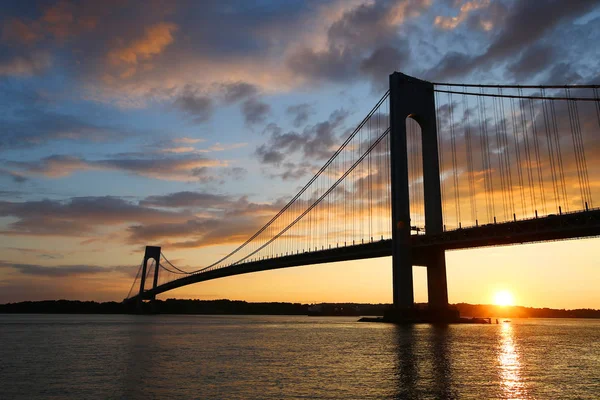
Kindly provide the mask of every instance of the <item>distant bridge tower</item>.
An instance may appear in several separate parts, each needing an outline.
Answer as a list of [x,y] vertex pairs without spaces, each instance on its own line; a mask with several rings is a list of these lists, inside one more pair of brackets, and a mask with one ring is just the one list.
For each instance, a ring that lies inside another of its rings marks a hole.
[[[425,230],[427,235],[443,233],[442,205],[440,185],[440,172],[438,152],[434,87],[432,83],[395,72],[389,76],[390,90],[390,124],[392,227],[393,299],[394,307],[398,309],[411,308],[414,304],[411,240],[408,157],[406,119],[412,117],[421,127],[425,223]],[[426,263],[429,307],[433,309],[446,309],[448,305],[448,297],[444,248],[430,248]]]
[[[146,246],[144,258],[142,266],[142,272],[140,280],[140,286],[138,298],[138,303],[141,303],[144,299],[144,291],[145,283],[147,272],[147,265],[149,260],[154,260],[155,264],[153,282],[153,289],[157,287],[158,283],[158,279],[161,251],[161,247],[155,246]],[[154,300],[155,296],[153,294],[150,300]]]

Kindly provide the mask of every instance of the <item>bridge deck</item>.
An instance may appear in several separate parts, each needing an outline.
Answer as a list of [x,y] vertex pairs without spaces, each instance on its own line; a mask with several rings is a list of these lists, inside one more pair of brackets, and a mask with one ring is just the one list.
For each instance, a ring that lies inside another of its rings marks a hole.
[[[552,215],[540,218],[497,224],[491,224],[449,231],[436,235],[413,235],[413,265],[425,265],[429,251],[433,247],[452,250],[556,240],[600,236],[600,210],[594,210],[558,215]],[[390,256],[392,255],[391,239],[375,242],[309,252],[250,262],[191,275],[170,282],[144,292],[146,298],[180,287],[208,280],[254,272],[307,265]],[[135,300],[136,295],[129,300]]]

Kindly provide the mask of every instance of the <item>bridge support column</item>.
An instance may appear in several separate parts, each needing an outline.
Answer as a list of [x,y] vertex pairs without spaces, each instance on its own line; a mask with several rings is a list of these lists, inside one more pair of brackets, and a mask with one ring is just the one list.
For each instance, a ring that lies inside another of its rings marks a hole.
[[426,266],[427,272],[428,305],[430,309],[444,309],[448,308],[448,298],[447,281],[445,257],[445,251],[442,249],[436,249],[431,251],[430,258]]
[[[436,115],[434,88],[432,83],[395,72],[390,75],[390,136],[391,160],[392,234],[393,291],[394,307],[399,308],[411,307],[414,303],[410,227],[410,208],[406,122],[407,117],[414,119],[421,127],[423,171],[425,226],[425,234],[437,234],[443,232],[443,227]],[[434,308],[448,308],[445,257],[443,249],[434,249],[427,264],[429,307]]]
[[406,111],[406,101],[400,74],[395,73],[390,76],[390,149],[391,179],[392,237],[392,256],[393,304],[396,309],[413,307],[414,301],[410,228],[410,209],[409,192],[407,136],[405,119],[408,115]]
[[[147,272],[148,262],[151,259],[155,261],[155,267],[153,279],[153,288],[156,288],[158,282],[158,278],[160,261],[161,247],[155,246],[146,246],[145,251],[144,258],[142,266],[142,274],[140,280],[140,287],[138,295],[138,307],[141,308],[141,305],[144,299],[144,291]],[[149,299],[154,300],[156,296],[152,295]]]

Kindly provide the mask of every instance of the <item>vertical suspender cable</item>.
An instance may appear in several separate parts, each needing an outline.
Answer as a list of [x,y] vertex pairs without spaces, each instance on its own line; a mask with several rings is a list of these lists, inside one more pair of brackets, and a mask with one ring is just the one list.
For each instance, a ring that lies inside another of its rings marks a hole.
[[544,121],[545,130],[548,149],[549,158],[551,169],[553,189],[556,210],[558,211],[560,204],[560,192],[557,187],[558,179],[556,169],[552,137],[552,133],[550,131],[550,119],[548,107],[547,103],[548,101],[545,97],[545,91],[542,87],[541,91],[543,99],[542,102],[542,106]]
[[[477,220],[476,191],[475,188],[475,182],[473,162],[473,157],[471,133],[470,118],[470,111],[468,105],[468,100],[467,95],[463,95],[463,109],[465,124],[465,137],[466,145],[468,178],[471,215],[471,223],[474,224]],[[466,93],[466,88],[464,90]]]
[[538,179],[539,186],[540,188],[541,202],[544,214],[547,214],[547,208],[543,174],[542,169],[541,156],[539,142],[536,119],[536,114],[534,110],[534,104],[532,99],[529,99],[529,105],[532,128],[532,134],[534,141],[534,146]]
[[[506,120],[507,120],[505,111],[504,102],[504,98],[500,96],[499,100],[500,110],[501,121],[500,119],[501,127],[501,137],[503,141],[503,151],[505,167],[507,188],[508,193],[508,197],[510,201],[510,207],[511,214],[515,214],[515,209],[512,178],[510,154],[510,144],[508,138],[508,133]],[[498,93],[502,96],[502,89],[500,88]]]
[[[436,90],[435,94],[436,114],[436,122],[438,145],[439,162],[440,170],[441,192],[442,213],[443,223],[444,227],[447,214],[446,211],[446,190],[445,188],[446,184],[446,180],[444,158],[444,148],[442,136],[442,132],[440,128],[440,119],[439,114],[440,104],[438,92]],[[599,117],[599,124],[600,122],[600,115]]]
[[[532,168],[531,153],[528,131],[525,103],[524,98],[519,100],[520,113],[520,117],[523,136],[523,140],[525,148],[527,164],[527,174],[530,196],[532,208],[532,214],[537,208],[536,199],[534,187],[534,180]],[[519,95],[522,96],[523,95],[521,87],[519,90]]]
[[452,156],[453,182],[454,187],[455,207],[456,225],[457,229],[461,224],[460,205],[460,200],[458,174],[456,148],[456,140],[454,126],[454,107],[452,99],[452,94],[448,92],[448,103],[450,119],[450,125]]
[[511,98],[511,112],[513,132],[513,136],[516,153],[517,160],[517,164],[518,182],[520,190],[521,208],[521,215],[525,215],[527,213],[525,200],[524,187],[524,182],[522,170],[522,166],[520,148],[519,127],[517,120],[518,120],[515,111],[515,102],[514,98]]
[[561,145],[560,142],[560,136],[558,130],[558,125],[555,106],[555,101],[550,101],[551,119],[552,123],[552,127],[557,155],[560,190],[561,188],[563,202],[567,212],[569,210],[569,206],[568,197],[566,190],[566,182],[564,174],[564,170]]
[[[582,165],[580,157],[580,146],[577,135],[577,127],[575,126],[575,122],[576,116],[573,109],[575,102],[567,99],[567,104],[568,110],[570,127],[576,166],[579,187],[581,198],[581,203],[582,209],[584,209],[586,200],[587,193],[585,189],[582,174]],[[570,91],[565,86],[565,94],[568,99],[570,96]]]

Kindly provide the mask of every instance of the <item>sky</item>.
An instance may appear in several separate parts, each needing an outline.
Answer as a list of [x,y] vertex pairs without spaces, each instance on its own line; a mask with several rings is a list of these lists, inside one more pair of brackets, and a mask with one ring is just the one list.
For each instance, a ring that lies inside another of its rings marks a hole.
[[[144,245],[159,245],[174,264],[191,270],[211,263],[253,234],[304,185],[387,90],[388,74],[397,71],[435,82],[511,84],[600,83],[600,5],[594,0],[469,0],[211,1],[2,1],[0,9],[0,303],[42,299],[123,300],[142,260]],[[449,302],[490,303],[498,290],[511,290],[518,305],[563,308],[600,308],[600,263],[597,251],[600,239],[582,240],[447,252]],[[391,258],[282,269],[214,280],[178,289],[161,297],[309,302],[391,302]],[[415,266],[415,301],[426,301],[425,269]]]

